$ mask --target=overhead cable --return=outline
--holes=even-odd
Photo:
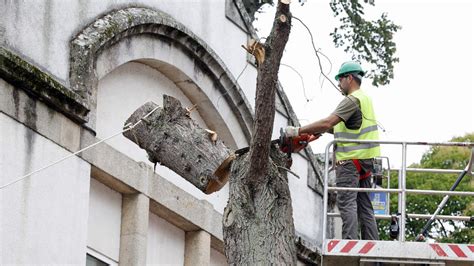
[[[151,111],[142,118],[138,120],[135,124],[129,123],[128,124],[124,126],[123,130],[110,136],[103,139],[86,147],[71,154],[56,161],[52,163],[42,167],[27,174],[17,178],[10,182],[1,186],[0,185],[0,190],[5,188],[18,182],[22,180],[46,169],[62,162],[66,160],[99,144],[117,136],[132,129],[140,123],[159,108],[158,106]]]

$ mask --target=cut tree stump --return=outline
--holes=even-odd
[[[132,129],[123,133],[124,136],[132,141],[147,152],[149,160],[153,163],[158,163],[169,168],[207,194],[214,192],[223,187],[229,178],[231,163],[236,156],[227,148],[214,131],[202,128],[190,118],[190,110],[183,108],[179,100],[167,95],[163,95],[163,108],[160,107],[145,119],[142,118],[158,106],[152,102],[148,102],[137,109],[126,121],[124,125],[134,124],[141,119],[143,121]]]

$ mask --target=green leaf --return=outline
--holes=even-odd
[[[372,79],[372,84],[375,86],[385,85],[390,83],[390,79],[394,78],[394,64],[400,60],[395,56],[396,50],[396,45],[393,41],[393,34],[402,28],[387,18],[387,14],[383,13],[379,19],[375,21],[368,21],[363,18],[364,12],[364,7],[356,0],[336,0],[331,2],[330,6],[334,13],[334,17],[340,17],[341,24],[331,35],[336,48],[343,47],[345,52],[351,54],[353,59],[364,61],[370,64],[371,68],[368,72],[367,77]],[[374,0],[364,1],[364,2],[374,6]]]
[[[464,147],[437,146],[432,148],[423,155],[419,164],[414,164],[409,167],[414,168],[453,169],[464,169],[468,162],[470,155],[470,148]],[[438,221],[430,228],[428,238],[432,238],[439,242],[464,243],[474,243],[474,222],[446,221]],[[410,189],[437,190],[450,190],[458,176],[457,174],[437,174],[414,172],[407,172],[406,187]],[[426,214],[433,214],[444,196],[420,195],[408,194],[406,207],[407,213]],[[440,214],[445,215],[451,215],[474,216],[474,201],[472,197],[451,196]],[[413,240],[421,231],[427,220],[423,219],[407,219],[406,230],[406,240]],[[474,191],[474,176],[466,175],[455,190],[458,191]],[[381,238],[388,240],[388,223],[382,221],[378,221]],[[474,133],[469,133],[464,136],[451,139],[452,142],[474,142]],[[398,196],[391,196],[390,203],[391,210],[398,210]],[[394,188],[398,186],[398,178],[396,174],[391,178],[390,187]],[[386,187],[386,182],[382,185]]]

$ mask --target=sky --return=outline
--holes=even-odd
[[[388,18],[403,28],[393,36],[398,48],[396,55],[401,61],[395,65],[394,78],[389,84],[378,88],[371,85],[371,80],[363,81],[362,88],[372,97],[378,121],[384,128],[386,132],[380,131],[380,138],[384,140],[408,141],[446,142],[455,136],[460,136],[474,132],[474,65],[474,45],[473,41],[474,29],[474,4],[467,0],[444,1],[440,0],[425,1],[419,0],[375,0],[375,6],[364,5],[367,18],[377,19],[383,13],[388,13]],[[328,116],[336,107],[343,97],[328,81],[324,81],[319,69],[317,58],[313,52],[309,35],[305,28],[297,21],[293,19],[293,27],[281,63],[279,78],[289,99],[302,125]],[[314,37],[316,47],[330,59],[332,67],[328,60],[322,58],[323,70],[330,78],[334,77],[342,63],[351,59],[350,55],[345,53],[342,48],[335,48],[329,33],[339,24],[338,19],[333,17],[328,1],[308,0],[302,7],[297,0],[292,0],[291,13],[302,20],[310,29]],[[257,28],[260,36],[267,36],[274,16],[274,7],[265,6],[254,24]],[[402,155],[400,145],[382,145],[382,156],[389,156],[391,167],[400,167]],[[407,165],[419,162],[423,153],[428,150],[430,146],[415,146],[409,145],[407,149]],[[332,135],[326,134],[312,144],[314,153],[323,153],[328,142],[333,139]],[[298,74],[285,65],[289,65],[302,75],[305,86],[304,91]]]

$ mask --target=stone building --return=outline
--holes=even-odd
[[[248,146],[251,133],[257,73],[251,57],[240,46],[256,36],[250,22],[252,8],[242,0],[142,0],[138,1],[116,0],[61,0],[19,1],[7,0],[0,3],[0,208],[0,264],[49,264],[128,265],[160,264],[173,265],[225,265],[221,219],[228,196],[228,186],[211,195],[206,195],[168,169],[158,166],[154,169],[144,151],[120,134],[126,119],[137,108],[149,100],[161,104],[163,93],[178,98],[186,106],[197,105],[197,110],[191,114],[202,127],[215,130],[231,149]],[[321,179],[311,149],[294,155],[292,169],[298,176],[288,175],[292,195],[299,259],[301,263],[313,262],[321,242],[322,206]],[[281,88],[278,93],[274,137],[278,135],[278,128],[298,122]],[[103,139],[107,141],[76,155],[69,155]],[[22,176],[68,157],[64,160],[21,180]]]

